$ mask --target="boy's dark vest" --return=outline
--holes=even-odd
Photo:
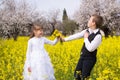
[[[81,51],[82,52],[81,56],[86,57],[96,57],[97,51],[97,49],[93,50],[95,51],[89,52],[85,46],[85,43],[84,43],[82,48]],[[90,34],[88,37],[89,42],[91,43],[91,42],[95,37],[96,35],[101,34],[100,31],[100,29],[96,34],[94,33]],[[88,29],[87,32],[89,33]]]

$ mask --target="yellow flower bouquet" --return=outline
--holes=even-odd
[[[55,30],[52,35],[52,37],[62,37],[63,38],[64,37],[62,33],[56,29]],[[61,44],[63,42],[61,38],[60,39]]]

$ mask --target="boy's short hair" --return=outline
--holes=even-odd
[[[97,28],[98,28],[102,27],[103,23],[103,17],[99,15],[95,14],[93,14],[92,17],[94,17],[93,20],[93,22],[95,22]]]

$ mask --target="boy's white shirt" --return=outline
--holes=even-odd
[[[96,35],[94,39],[92,40],[94,41],[89,42],[88,38],[84,38],[85,45],[88,51],[92,52],[93,51],[96,49],[97,49],[97,48],[100,44],[102,40],[102,36],[99,34],[97,35]],[[76,39],[83,38],[85,33],[87,29],[84,30],[80,32],[70,36],[64,39],[66,41],[68,41]],[[93,30],[89,28],[88,31],[89,29],[90,34],[94,32],[95,33],[97,33],[99,29],[97,29]]]

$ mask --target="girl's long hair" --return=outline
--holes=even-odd
[[[33,23],[32,25],[31,23],[31,31],[30,38],[33,38],[35,36],[34,31],[43,30],[43,28],[41,24],[37,23]]]

